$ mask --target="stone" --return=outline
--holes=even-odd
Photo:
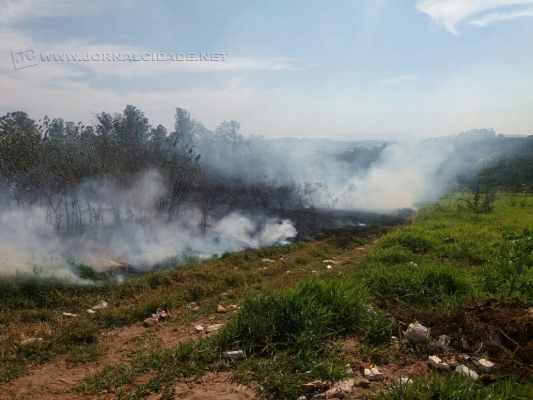
[[[485,359],[486,358],[481,358],[481,359],[474,361],[474,364],[482,371],[486,373],[491,373],[495,366],[495,364],[489,360]]]
[[[369,368],[364,368],[364,372],[363,373],[365,377],[366,378],[371,381],[380,381],[384,380],[385,376],[384,375],[376,366]]]
[[[207,333],[211,333],[219,331],[224,325],[222,324],[214,324],[206,327],[206,331]]]
[[[433,369],[442,370],[449,370],[450,368],[449,364],[445,362],[440,358],[437,356],[433,355],[428,357],[428,363]]]
[[[205,327],[203,325],[199,324],[195,324],[194,327],[195,332],[201,334],[199,333],[203,333],[205,331]]]
[[[371,386],[371,382],[368,379],[364,378],[359,378],[361,379],[357,379],[355,383],[356,386],[364,388],[368,388]]]
[[[227,313],[229,311],[226,307],[221,304],[219,304],[216,309],[217,313]]]
[[[430,333],[429,329],[418,322],[414,322],[409,325],[407,329],[404,333],[405,337],[409,342],[414,344],[423,343],[428,341],[430,337]]]
[[[464,365],[461,364],[456,367],[455,371],[460,374],[470,378],[474,380],[475,381],[479,379],[479,376],[476,371],[473,370]]]
[[[148,317],[143,321],[143,325],[146,327],[152,327],[158,324],[158,319],[153,317]]]
[[[435,350],[440,352],[447,353],[450,351],[451,338],[447,335],[440,335],[438,339],[439,340],[434,341],[431,343],[431,347]]]
[[[241,350],[237,350],[235,351],[228,351],[224,352],[224,357],[234,360],[242,359],[245,356],[243,351]]]
[[[351,378],[345,379],[334,383],[332,387],[326,391],[326,399],[332,399],[337,398],[341,399],[343,398],[352,391],[355,384],[355,380]]]
[[[324,391],[328,389],[330,385],[326,382],[320,380],[316,380],[304,384],[302,385],[302,389],[307,392],[311,392],[320,391],[320,392]]]
[[[92,309],[87,309],[87,311],[86,309],[87,313],[92,314],[96,314],[96,311]]]

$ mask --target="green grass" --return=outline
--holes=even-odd
[[[234,299],[243,299],[239,312],[218,335],[164,350],[155,347],[144,349],[131,361],[109,368],[85,381],[79,390],[93,394],[106,390],[117,393],[122,399],[141,399],[154,392],[162,393],[164,399],[170,399],[176,379],[200,375],[209,371],[232,370],[241,382],[259,382],[266,397],[274,399],[293,399],[302,394],[302,384],[315,379],[336,380],[344,376],[345,357],[337,343],[345,338],[355,336],[369,356],[384,350],[397,325],[392,317],[396,310],[408,311],[409,318],[421,315],[460,315],[465,306],[492,300],[508,302],[513,299],[522,309],[533,303],[533,197],[521,197],[518,205],[513,195],[499,194],[492,210],[486,213],[475,212],[464,206],[463,195],[455,195],[420,210],[413,221],[384,235],[361,265],[356,247],[361,244],[352,238],[330,238],[325,241],[230,254],[200,265],[192,265],[173,271],[151,273],[119,285],[103,285],[86,288],[54,287],[12,289],[2,296],[13,296],[6,304],[3,319],[9,322],[22,316],[26,324],[57,324],[52,310],[78,311],[104,298],[114,305],[90,318],[87,326],[66,324],[58,326],[53,336],[43,343],[37,343],[46,351],[21,354],[20,360],[31,360],[35,357],[53,357],[54,352],[68,352],[73,360],[95,359],[99,351],[98,330],[138,322],[157,308],[181,306],[191,301],[206,301],[230,290]],[[521,399],[530,387],[503,382],[485,386],[453,376],[447,378],[437,377],[394,390],[382,396],[380,400],[434,400]],[[352,264],[335,265],[332,272],[326,271],[322,259],[333,258],[354,259]],[[242,349],[247,357],[236,362],[224,359],[223,351]],[[146,374],[150,376],[148,383],[134,386],[135,379]],[[20,363],[14,363],[9,373],[17,375]],[[277,263],[262,263],[261,258],[274,258]],[[312,271],[320,271],[317,278],[309,280]]]
[[[462,206],[464,195],[455,195],[436,204],[422,209],[411,224],[397,228],[380,239],[378,245],[369,256],[363,268],[355,272],[355,279],[362,280],[380,303],[399,303],[418,309],[454,310],[466,302],[481,301],[491,298],[529,302],[533,301],[533,236],[530,232],[533,228],[533,198],[521,199],[520,207],[515,204],[514,195],[498,194],[493,211],[485,213],[475,213]]]
[[[509,379],[489,385],[474,382],[470,379],[462,377],[455,374],[446,377],[434,375],[430,380],[416,380],[411,384],[394,386],[390,391],[378,396],[377,400],[489,400],[528,400],[533,398],[533,384],[520,383]]]

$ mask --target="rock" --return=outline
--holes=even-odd
[[[365,388],[369,388],[371,384],[371,383],[368,379],[364,378],[360,378],[355,381],[355,385],[359,387]]]
[[[206,327],[206,331],[207,333],[211,333],[216,332],[222,328],[223,328],[224,325],[222,324],[214,324]]]
[[[275,261],[271,259],[267,258],[263,258],[261,261],[264,263],[275,263]]]
[[[486,373],[489,373],[494,369],[495,365],[494,363],[489,360],[485,359],[486,358],[482,358],[473,362],[478,368],[479,366],[480,370]]]
[[[86,309],[87,313],[92,314],[96,314],[96,311],[92,309],[87,309],[87,311]]]
[[[384,380],[385,376],[384,375],[376,366],[369,368],[364,368],[364,373],[363,371],[365,378],[366,378],[371,381],[380,381]]]
[[[152,327],[158,324],[159,322],[160,321],[156,318],[152,317],[148,317],[143,321],[143,325],[146,327]]]
[[[428,363],[433,369],[440,370],[449,370],[450,366],[445,362],[437,356],[429,356],[428,359]]]
[[[448,353],[450,350],[451,339],[449,336],[445,335],[440,335],[438,339],[439,340],[434,341],[431,343],[431,347],[436,350],[444,353]]]
[[[229,310],[225,307],[223,305],[219,304],[216,309],[217,313],[227,313]]]
[[[224,352],[224,357],[234,360],[236,360],[244,358],[244,352],[241,350],[237,350],[235,351],[228,351]]]
[[[230,311],[235,311],[240,309],[240,306],[235,304],[231,304],[227,306],[226,309]]]
[[[63,312],[62,315],[66,317],[72,318],[76,318],[78,315],[73,313],[65,312]]]
[[[94,310],[98,310],[105,309],[109,307],[109,304],[104,300],[103,300],[91,308]]]
[[[341,399],[343,398],[352,391],[355,384],[355,380],[351,378],[350,379],[346,379],[336,382],[330,389],[326,391],[326,399]]]
[[[477,380],[479,379],[479,375],[473,370],[464,365],[460,364],[462,365],[457,366],[455,370],[455,372],[470,378],[476,381]]]
[[[195,326],[194,324],[194,329],[196,333],[200,333],[199,334],[204,332],[205,331],[205,327],[204,326],[200,324],[196,324]]]
[[[328,389],[330,385],[326,382],[319,380],[314,380],[316,381],[309,382],[302,385],[302,389],[306,392],[314,392],[318,391],[322,392]]]
[[[430,330],[418,322],[410,323],[404,334],[406,338],[409,342],[414,344],[428,342],[430,335]]]

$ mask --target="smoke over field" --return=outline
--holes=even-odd
[[[46,118],[37,123],[20,111],[0,117],[0,184],[3,190],[0,199],[0,275],[35,272],[78,280],[74,265],[84,264],[101,271],[129,266],[142,270],[192,257],[203,258],[239,250],[285,243],[299,234],[305,236],[311,210],[370,211],[388,213],[401,208],[415,208],[419,202],[435,200],[456,184],[460,175],[469,176],[479,167],[470,161],[489,159],[502,144],[493,132],[480,131],[468,136],[415,143],[337,142],[326,140],[268,139],[241,136],[237,121],[224,122],[214,131],[208,130],[182,109],[177,109],[174,131],[169,132],[161,125],[152,128],[142,111],[128,105],[122,114],[99,113],[96,124],[90,126]],[[352,217],[340,217],[327,227],[362,226]],[[517,144],[504,142],[510,152]],[[480,143],[487,148],[480,153]],[[315,231],[322,226],[314,224]]]

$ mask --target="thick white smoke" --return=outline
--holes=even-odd
[[[88,182],[80,189],[80,193],[91,193],[91,198],[86,197],[80,203],[80,208],[89,207],[98,211],[100,217],[97,224],[84,232],[69,236],[57,233],[50,218],[49,208],[39,205],[29,207],[9,206],[0,208],[0,276],[37,272],[42,276],[53,276],[73,280],[77,279],[71,269],[71,263],[90,265],[98,270],[106,270],[114,266],[131,265],[141,269],[148,268],[169,259],[181,259],[188,256],[203,258],[230,252],[282,243],[296,236],[296,230],[290,221],[247,215],[235,211],[210,222],[205,232],[200,229],[202,218],[200,211],[193,206],[184,206],[178,217],[170,221],[164,216],[158,216],[155,210],[156,203],[166,191],[158,172],[148,171],[129,190],[120,190],[108,182]],[[82,215],[91,215],[85,208]]]

